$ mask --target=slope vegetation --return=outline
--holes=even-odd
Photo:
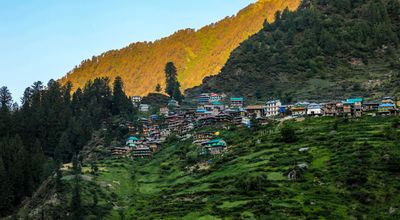
[[[255,99],[262,97],[274,97],[289,102],[295,99],[329,100],[351,96],[379,97],[383,95],[395,95],[399,93],[400,72],[399,49],[400,27],[400,0],[360,0],[356,1],[342,0],[305,0],[296,12],[285,11],[272,23],[266,23],[261,31],[243,43],[233,53],[219,75],[206,79],[201,87],[191,90],[191,95],[209,91],[224,92],[228,94],[241,95]]]
[[[243,41],[260,30],[265,20],[272,21],[276,12],[284,10],[287,7],[292,10],[296,9],[300,3],[300,0],[261,0],[240,11],[236,16],[226,18],[216,23],[205,27],[197,31],[191,29],[181,30],[170,36],[154,42],[145,42],[135,43],[123,49],[110,51],[103,54],[84,61],[60,80],[64,83],[70,81],[74,84],[74,88],[82,87],[87,81],[99,77],[108,77],[113,79],[117,76],[121,76],[126,84],[126,91],[128,95],[145,95],[154,91],[157,84],[161,84],[165,89],[165,83],[164,68],[166,63],[170,61],[174,62],[178,69],[179,74],[178,78],[184,90],[200,84],[204,77],[218,73],[226,62],[231,52]]]
[[[399,180],[400,176],[399,161],[400,122],[395,118],[364,117],[359,119],[329,118],[309,118],[302,122],[288,121],[282,125],[269,125],[255,131],[243,128],[220,129],[222,138],[229,143],[229,152],[222,156],[214,158],[195,158],[196,147],[191,144],[192,140],[180,141],[172,138],[152,160],[134,161],[122,159],[108,159],[96,162],[100,171],[95,175],[86,172],[82,177],[81,189],[83,212],[86,219],[96,219],[96,215],[105,219],[121,219],[121,215],[127,219],[322,219],[399,219],[400,215]],[[68,204],[60,202],[46,205],[45,214],[68,215]],[[65,201],[70,201],[74,181],[66,172],[63,176]],[[290,138],[293,142],[287,143],[288,137],[282,135],[281,126],[295,130],[294,138]],[[219,128],[208,128],[210,132]],[[290,172],[292,179],[288,179]]]

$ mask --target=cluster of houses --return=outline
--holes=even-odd
[[[179,138],[184,139],[193,138],[193,143],[198,145],[198,151],[200,156],[221,154],[227,149],[227,145],[225,141],[221,139],[215,139],[214,134],[205,132],[192,134],[194,129],[206,126],[217,126],[221,127],[233,125],[252,127],[252,118],[258,120],[261,124],[266,123],[273,118],[288,117],[321,116],[342,116],[359,117],[365,114],[376,115],[395,115],[399,114],[400,102],[390,97],[385,97],[381,100],[377,102],[367,102],[362,98],[351,98],[341,101],[334,101],[322,103],[299,102],[292,104],[284,104],[279,100],[270,100],[260,105],[251,105],[245,106],[245,99],[242,97],[228,97],[215,93],[203,93],[197,99],[197,106],[193,108],[186,108],[180,107],[178,102],[174,100],[170,100],[167,106],[159,108],[159,115],[152,115],[147,118],[142,118],[143,129],[140,135],[133,127],[124,147],[116,148],[112,150],[113,155],[120,156],[124,156],[129,155],[133,158],[151,158],[154,152],[158,151],[163,143],[170,134],[175,134]],[[146,104],[140,104],[140,97],[134,97],[132,100],[140,112],[149,112],[150,106]]]
[[[148,119],[146,118],[142,118],[141,121],[144,127],[141,129],[142,133],[141,133],[133,126],[129,126],[129,135],[126,141],[124,146],[120,147],[115,147],[111,149],[112,155],[118,157],[125,157],[129,156],[134,159],[139,158],[151,158],[154,153],[160,150],[162,144],[170,134],[162,130],[161,130],[159,125],[152,123],[156,120],[153,116]]]

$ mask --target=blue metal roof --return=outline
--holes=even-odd
[[[395,107],[395,105],[394,104],[386,103],[384,104],[380,104],[379,106],[380,108],[385,107]]]

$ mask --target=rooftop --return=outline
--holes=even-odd
[[[244,101],[244,98],[240,97],[233,97],[229,99],[232,101]]]

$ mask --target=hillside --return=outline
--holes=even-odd
[[[261,97],[280,98],[286,102],[304,99],[320,101],[329,100],[353,96],[363,96],[369,98],[376,98],[385,95],[399,95],[400,69],[400,52],[399,48],[400,30],[400,1],[396,0],[323,1],[313,0],[303,1],[299,9],[294,12],[286,11],[279,15],[275,22],[265,24],[263,29],[248,40],[244,42],[233,53],[219,75],[205,79],[203,85],[189,91],[192,96],[204,92],[212,91],[257,99]]]
[[[211,131],[221,131],[220,137],[226,140],[229,145],[229,152],[220,157],[210,158],[209,165],[200,162],[208,160],[197,158],[192,154],[197,151],[190,139],[186,141],[171,139],[152,160],[133,161],[126,159],[105,159],[97,162],[98,171],[94,176],[88,167],[83,167],[81,178],[82,213],[86,219],[267,219],[400,219],[399,177],[399,166],[400,156],[399,147],[400,130],[398,118],[368,117],[356,119],[334,118],[308,118],[304,121],[288,121],[283,125],[273,124],[255,131],[244,128],[231,128],[227,130],[216,127],[205,129]],[[62,193],[38,196],[36,203],[27,204],[20,214],[36,214],[45,203],[44,216],[56,216],[62,219],[68,214],[74,179],[70,172],[64,172],[62,180],[64,186]],[[282,126],[295,129],[294,142],[289,143],[287,135],[282,136]],[[296,179],[288,180],[288,173],[296,173]],[[298,151],[302,148],[308,149],[303,152]]]
[[[108,77],[113,79],[117,76],[121,76],[126,84],[126,91],[128,95],[146,95],[151,92],[154,92],[156,86],[159,82],[165,89],[165,79],[164,72],[165,64],[170,61],[174,62],[178,69],[179,74],[178,78],[182,86],[182,90],[201,84],[204,77],[218,73],[226,62],[231,52],[243,41],[260,30],[265,20],[272,21],[276,12],[284,10],[287,7],[292,10],[296,9],[301,0],[261,0],[244,9],[234,16],[226,18],[216,23],[197,30],[189,29],[179,31],[170,36],[154,42],[141,42],[132,44],[125,48],[118,50],[113,50],[84,61],[65,76],[61,81],[64,85],[67,81],[71,81],[76,89],[83,86],[88,80],[92,80],[97,77]]]

